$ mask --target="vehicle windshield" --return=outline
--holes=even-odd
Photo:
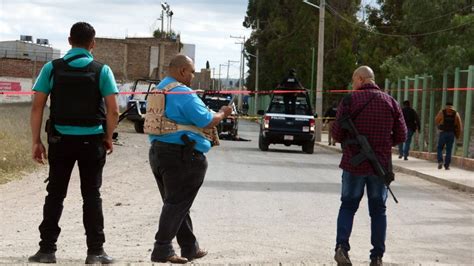
[[[231,96],[221,95],[204,95],[203,94],[202,99],[205,105],[209,107],[212,110],[216,112],[218,112],[222,106],[228,105],[230,102],[232,98]]]
[[[312,115],[312,111],[308,101],[309,100],[306,94],[300,93],[293,94],[274,94],[267,113],[289,114],[294,115]]]

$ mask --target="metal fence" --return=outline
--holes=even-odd
[[[463,70],[459,67],[452,71],[445,71],[442,76],[434,76],[426,74],[409,77],[407,76],[392,82],[388,78],[385,82],[385,90],[389,92],[400,104],[405,100],[409,100],[412,104],[413,109],[419,114],[421,127],[418,137],[412,143],[413,150],[420,151],[434,152],[436,147],[438,130],[435,125],[435,114],[445,106],[447,101],[452,101],[455,110],[460,114],[463,124],[463,134],[461,138],[457,140],[453,150],[453,154],[467,158],[474,158],[474,139],[472,127],[473,123],[472,111],[474,80],[474,65],[470,65],[467,69]]]

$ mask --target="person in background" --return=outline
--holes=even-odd
[[[407,129],[407,138],[405,142],[400,144],[399,145],[399,158],[404,158],[404,160],[408,160],[409,152],[410,147],[413,135],[415,132],[420,130],[420,124],[419,117],[415,110],[411,107],[410,102],[411,101],[405,100],[403,103],[403,108],[402,110]]]
[[[445,170],[449,170],[450,168],[452,150],[455,139],[459,139],[461,135],[462,129],[462,122],[458,112],[454,109],[452,102],[447,102],[445,108],[440,111],[435,118],[435,122],[439,130],[440,130],[438,142],[437,153],[438,169],[442,169],[444,164]],[[444,161],[443,159],[443,150],[446,146],[446,153]]]
[[[332,127],[335,121],[336,116],[337,112],[337,102],[333,102],[331,106],[326,111],[324,115],[323,122],[324,124],[328,126],[328,145],[333,145],[334,147],[336,142],[332,137]]]

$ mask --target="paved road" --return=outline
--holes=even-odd
[[[253,122],[241,121],[239,136],[252,141],[222,141],[222,146],[215,149],[208,154],[209,166],[207,177],[192,209],[195,230],[201,245],[211,252],[198,263],[247,263],[333,263],[333,250],[339,201],[341,171],[338,167],[340,154],[316,147],[314,155],[302,154],[300,147],[270,146],[269,152],[260,152],[257,141],[258,128]],[[410,176],[399,174],[393,188],[401,204],[395,204],[389,197],[388,204],[388,218],[387,251],[384,262],[400,264],[420,263],[425,264],[474,264],[474,198],[472,194],[462,193]],[[117,146],[113,155],[109,159],[105,172],[103,190],[106,225],[106,250],[122,262],[148,262],[161,205],[157,189],[147,163],[148,144],[144,136],[132,133],[131,129],[122,129],[121,140],[124,146]],[[25,261],[26,256],[36,251],[39,234],[36,229],[41,219],[41,206],[44,195],[42,179],[47,173],[45,168],[20,180],[0,187],[0,200],[2,225],[0,229],[0,263],[20,263]],[[59,242],[58,258],[60,262],[82,262],[85,257],[85,241],[81,221],[81,203],[77,173],[75,169],[61,224],[63,229]],[[364,199],[356,216],[350,252],[353,262],[361,264],[369,262],[370,238],[370,227],[366,200]]]

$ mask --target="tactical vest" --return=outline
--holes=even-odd
[[[455,130],[455,125],[456,111],[452,111],[451,115],[447,113],[446,110],[443,110],[443,122],[439,127],[440,130],[445,131],[454,132]]]
[[[69,66],[68,63],[79,58],[88,57],[84,54],[80,54],[65,60],[61,58],[52,61],[53,68],[51,73],[50,80],[53,79],[53,84],[51,94],[50,119],[57,125],[80,126],[84,127],[102,125],[106,119],[104,101],[99,89],[100,83],[100,75],[103,65],[97,61],[93,61],[84,67],[78,68]]]
[[[184,130],[193,132],[201,135],[211,142],[212,146],[219,146],[219,140],[217,128],[207,129],[200,128],[192,125],[187,125],[179,124],[172,120],[168,119],[165,115],[165,100],[166,98],[165,93],[176,87],[185,85],[178,82],[173,82],[164,87],[162,91],[157,91],[155,87],[150,92],[156,92],[149,95],[147,101],[147,107],[144,125],[144,131],[146,134],[157,135],[162,135]]]

